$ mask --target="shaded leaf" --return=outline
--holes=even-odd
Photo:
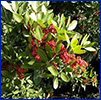
[[[42,61],[47,62],[48,60],[46,53],[41,49],[39,48],[38,47],[37,52],[39,55]]]
[[[45,48],[47,53],[50,58],[54,57],[53,56],[53,52],[51,47],[49,46],[51,45],[46,44]]]

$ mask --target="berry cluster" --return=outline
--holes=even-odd
[[[80,56],[77,56],[77,58],[75,57],[76,56],[68,53],[67,52],[67,51],[64,45],[62,44],[61,43],[61,48],[59,53],[59,57],[61,58],[63,63],[71,66],[74,70],[74,72],[77,68],[78,65],[80,70],[81,68],[81,72],[84,72],[85,68],[89,65],[83,60],[82,60]],[[41,29],[43,30],[41,31],[45,34],[44,35],[42,39],[42,42],[39,41],[33,36],[33,39],[31,43],[30,44],[32,48],[32,54],[37,61],[41,61],[41,59],[37,52],[37,48],[36,44],[34,40],[37,40],[37,41],[39,45],[40,46],[44,48],[45,48],[46,43],[47,44],[51,47],[53,52],[53,56],[57,54],[54,53],[54,49],[56,45],[57,44],[53,41],[55,40],[51,40],[47,42],[46,40],[45,42],[45,39],[48,33],[53,33],[53,34],[57,33],[53,25],[50,25],[48,29],[42,29],[43,28],[39,25]],[[57,70],[58,67],[55,62],[52,62],[52,64]],[[43,70],[42,67],[41,69]]]
[[[14,66],[11,62],[10,64],[6,61],[2,63],[1,66],[1,71],[8,70],[9,67],[11,67],[16,71],[19,78],[19,79],[23,79],[24,78],[23,73],[24,69],[22,68],[18,65],[15,67]]]

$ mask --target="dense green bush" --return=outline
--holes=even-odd
[[[77,26],[81,23],[75,19],[74,20],[72,15],[71,17],[72,11],[69,16],[68,14],[69,17],[65,17],[65,13],[64,12],[58,16],[54,16],[53,10],[51,9],[49,4],[52,4],[48,1],[11,1],[7,2],[2,0],[1,5],[2,3],[1,10],[1,75],[2,73],[1,80],[1,98],[12,99],[37,99],[54,98],[54,93],[56,89],[60,89],[68,84],[72,85],[71,86],[71,92],[76,91],[77,86],[79,88],[78,91],[82,88],[86,91],[86,86],[91,85],[97,87],[98,83],[97,76],[98,76],[89,63],[90,60],[85,59],[85,55],[87,55],[87,51],[91,52],[92,53],[96,53],[99,48],[94,48],[93,46],[97,41],[93,41],[92,35],[89,34],[85,31],[82,32],[86,34],[83,34],[83,36]],[[70,2],[70,4],[75,4],[75,2]],[[84,22],[86,27],[86,23],[83,19],[82,22]],[[69,2],[61,2],[66,4]],[[78,16],[77,12],[75,15]],[[81,1],[81,5],[82,7],[82,3]],[[91,41],[88,40],[91,39]]]

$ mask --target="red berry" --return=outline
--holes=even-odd
[[[91,54],[96,55],[97,53],[97,51],[95,51]]]

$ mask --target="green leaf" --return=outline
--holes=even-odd
[[[25,18],[25,22],[28,23],[29,21],[29,13],[30,12],[26,11]]]
[[[85,46],[86,47],[90,47],[94,45],[96,43],[94,42],[91,43]]]
[[[89,37],[89,34],[87,37],[87,33],[83,38],[81,42],[81,46],[82,45],[86,42]]]
[[[38,26],[37,25],[36,32],[36,36],[35,37],[40,41],[41,41],[44,34],[42,32],[41,28]]]
[[[63,28],[64,27],[65,23],[65,18],[63,13],[61,16],[60,24],[59,25],[59,30],[63,24]]]
[[[21,66],[21,68],[28,69],[35,69],[35,70],[40,68],[40,66],[44,63],[36,62],[32,65],[26,64],[26,63]]]
[[[19,23],[23,20],[23,17],[20,15],[16,13],[13,13],[13,17],[15,20],[16,21]]]
[[[34,73],[33,78],[34,82],[36,85],[40,84],[41,80],[42,80],[39,76],[40,72],[41,73],[39,70],[35,70]]]
[[[17,94],[22,91],[17,90],[12,92],[14,93],[12,94]]]
[[[65,37],[68,44],[67,48],[70,44],[70,42],[69,37],[65,32]]]
[[[73,72],[73,68],[71,67],[66,67],[65,70],[67,72]]]
[[[52,77],[52,74],[44,73],[43,73],[39,75],[39,77],[44,78]]]
[[[35,21],[37,21],[37,17],[34,12],[30,14],[30,18],[34,20]]]
[[[69,82],[70,79],[69,78],[63,71],[61,74],[61,79],[65,82]]]
[[[41,49],[39,48],[38,47],[37,52],[39,55],[42,61],[47,62],[48,60],[46,53]]]
[[[33,60],[32,60],[28,62],[29,65],[33,65],[35,61]]]
[[[46,28],[47,27],[43,24],[42,20],[37,19],[37,21],[40,25],[42,28]]]
[[[48,66],[48,69],[51,73],[53,76],[57,76],[58,75],[58,71],[57,70],[54,66],[50,66],[49,68]]]
[[[39,1],[33,1],[35,2],[31,1],[28,1],[29,3],[32,7],[35,12],[37,12],[38,2]]]
[[[19,79],[15,79],[17,80],[14,80],[14,85],[20,86],[21,85],[21,81]]]
[[[70,23],[67,30],[70,31],[74,30],[75,29],[77,25],[77,21],[76,20],[72,21],[71,25]]]
[[[54,51],[56,53],[58,53],[60,51],[61,47],[61,41],[59,41],[56,45]]]
[[[46,14],[47,10],[45,6],[46,5],[42,5],[42,11],[45,15]]]
[[[52,37],[51,33],[48,33],[45,39],[47,41],[51,40]]]
[[[92,77],[93,75],[93,69],[91,69],[90,74],[89,76]]]
[[[57,26],[57,24],[50,16],[48,20],[48,25],[53,24],[55,26]]]
[[[77,46],[78,42],[78,40],[76,39],[72,39],[71,43],[71,47],[74,48]]]
[[[50,58],[54,57],[53,56],[53,52],[51,47],[49,46],[51,45],[46,44],[45,48],[47,53]]]
[[[68,27],[70,23],[71,19],[71,17],[69,15],[66,27]]]
[[[6,1],[1,1],[2,6],[8,10],[12,12],[13,12],[11,7],[9,3]]]
[[[92,52],[95,51],[97,50],[92,47],[86,47],[85,49]]]
[[[57,89],[58,87],[58,78],[56,77],[54,77],[53,81],[53,85],[54,89]]]
[[[5,77],[7,77],[11,79],[13,78],[12,74],[5,70],[0,72],[2,73],[1,74]]]
[[[12,7],[15,12],[17,12],[18,8],[18,1],[12,1]]]
[[[81,50],[81,45],[77,45],[74,49],[73,47],[73,52],[76,54],[83,54],[87,51],[84,50]]]

